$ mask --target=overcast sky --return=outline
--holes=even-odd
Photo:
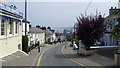
[[[28,0],[26,1],[33,2],[90,2],[90,0]],[[118,2],[118,0],[92,0],[92,2]],[[26,0],[6,0],[9,2],[24,2]]]
[[[76,20],[76,16],[77,17],[82,13],[84,13],[86,8],[88,5],[90,1],[91,0],[27,0],[30,1],[35,1],[33,2],[29,2],[28,5],[28,19],[34,27],[37,23],[38,24],[42,26],[60,27],[71,27],[75,24]],[[108,12],[110,8],[110,7],[114,6],[112,7],[117,7],[118,5],[117,0],[114,0],[114,3],[113,0],[100,0],[100,3],[99,1],[98,3],[99,0],[92,0],[92,2],[87,11],[87,14],[95,14],[96,12],[96,8],[101,14],[105,14],[105,16],[107,16],[109,12]],[[11,0],[7,0],[7,2],[9,1],[8,5],[12,4],[17,5],[18,9],[22,12],[24,12],[24,3],[23,1],[25,0],[17,0],[18,1],[22,1],[20,2],[16,2],[16,0]],[[10,2],[13,1],[15,2]]]

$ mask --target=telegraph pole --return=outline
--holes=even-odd
[[[25,37],[27,34],[26,35],[27,32],[27,0],[25,0]]]

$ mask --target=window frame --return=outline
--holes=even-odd
[[[19,32],[19,21],[15,21],[15,34],[17,34],[18,36]],[[16,25],[17,25],[17,26],[16,27]],[[17,28],[17,29],[16,30],[16,28]],[[17,31],[17,32],[16,33],[16,31]]]
[[[13,19],[9,19],[9,34],[11,36],[14,34],[14,20]],[[11,23],[12,23],[12,26],[11,26]],[[13,27],[11,28],[11,27]],[[11,30],[12,29],[12,30]]]
[[[0,15],[1,20],[0,18],[0,40],[1,38],[5,38],[7,33],[7,23],[8,19],[1,16]],[[2,24],[2,20],[4,20],[4,35],[1,34],[3,32],[1,31],[2,27],[1,29]]]

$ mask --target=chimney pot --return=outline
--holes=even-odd
[[[113,7],[110,8],[113,9]]]

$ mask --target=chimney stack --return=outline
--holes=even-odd
[[[29,28],[33,27],[31,26],[33,25],[29,25]]]

